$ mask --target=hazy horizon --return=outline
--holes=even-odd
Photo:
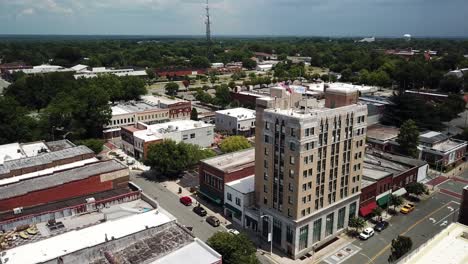
[[[415,37],[430,37],[453,38],[468,37],[468,24],[464,19],[468,11],[468,1],[460,0],[439,1],[435,0],[331,0],[327,1],[317,0],[211,0],[212,30],[214,36],[267,36],[330,37],[356,37],[365,36],[388,37],[398,37],[404,34],[410,34]],[[205,32],[204,17],[204,0],[36,0],[0,0],[0,34],[31,35],[98,35],[203,36]]]

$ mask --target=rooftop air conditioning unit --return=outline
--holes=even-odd
[[[91,198],[86,198],[86,202],[89,203],[95,203],[96,202],[94,197],[89,197]]]
[[[14,207],[13,212],[15,215],[20,214],[22,213],[23,207],[17,207],[19,208],[15,208]]]

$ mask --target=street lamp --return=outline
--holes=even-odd
[[[266,217],[269,219],[270,225],[269,223],[270,227],[270,231],[268,237],[268,239],[270,243],[270,255],[272,255],[273,241],[273,217],[270,215],[263,215],[259,217],[262,218]]]

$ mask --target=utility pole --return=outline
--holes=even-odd
[[[206,18],[205,22],[206,26],[206,33],[207,55],[208,59],[211,59],[212,55],[212,48],[211,29],[211,23],[209,9],[209,1],[207,0],[206,3]]]

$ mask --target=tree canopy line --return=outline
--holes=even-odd
[[[462,55],[468,54],[468,40],[416,39],[409,42],[396,39],[379,40],[373,43],[357,43],[352,39],[304,38],[260,38],[256,39],[224,38],[213,43],[213,57],[206,58],[206,46],[203,39],[160,39],[147,39],[142,42],[135,39],[80,40],[74,39],[28,41],[0,40],[0,57],[3,63],[21,61],[31,65],[50,63],[68,67],[80,63],[92,66],[120,67],[129,66],[152,68],[183,67],[204,68],[209,67],[210,63],[240,61],[250,68],[255,67],[255,61],[251,60],[255,51],[276,54],[283,61],[277,65],[273,76],[247,76],[242,72],[233,74],[231,84],[215,85],[218,77],[213,74],[199,78],[206,78],[215,90],[214,97],[201,88],[195,95],[197,100],[222,107],[236,106],[240,103],[232,101],[228,92],[236,85],[234,81],[244,78],[244,84],[267,84],[277,81],[302,77],[309,79],[333,79],[335,75],[321,76],[309,73],[303,64],[292,64],[286,57],[298,55],[311,57],[311,66],[326,68],[342,76],[342,81],[383,86],[395,86],[399,88],[392,100],[393,104],[385,114],[383,123],[399,126],[411,117],[420,129],[441,129],[442,122],[454,117],[461,111],[461,99],[456,95],[467,85],[468,77],[460,78],[444,75],[447,71],[468,66],[468,59]],[[71,73],[60,73],[26,76],[18,73],[13,76],[13,84],[5,90],[2,105],[1,140],[6,142],[47,138],[66,135],[70,138],[81,139],[99,137],[103,125],[110,119],[109,101],[136,99],[145,92],[144,81],[136,78],[120,78],[109,76],[86,80],[74,80]],[[431,88],[453,94],[446,103],[424,101],[400,92],[409,89]],[[437,50],[439,56],[427,61],[421,53],[409,59],[384,53],[388,49],[402,49]],[[171,84],[167,89],[169,94],[174,95],[178,88]],[[12,114],[11,109],[17,109]]]
[[[146,93],[145,82],[137,77],[118,77],[111,75],[104,75],[96,78],[75,80],[71,73],[51,73],[31,76],[27,76],[22,74],[16,75],[14,83],[4,90],[4,96],[0,96],[0,116],[2,117],[0,137],[2,142],[27,141],[42,139],[54,139],[64,137],[74,140],[94,138],[101,138],[103,126],[108,123],[111,117],[111,105],[108,103],[123,100],[136,100]]]

